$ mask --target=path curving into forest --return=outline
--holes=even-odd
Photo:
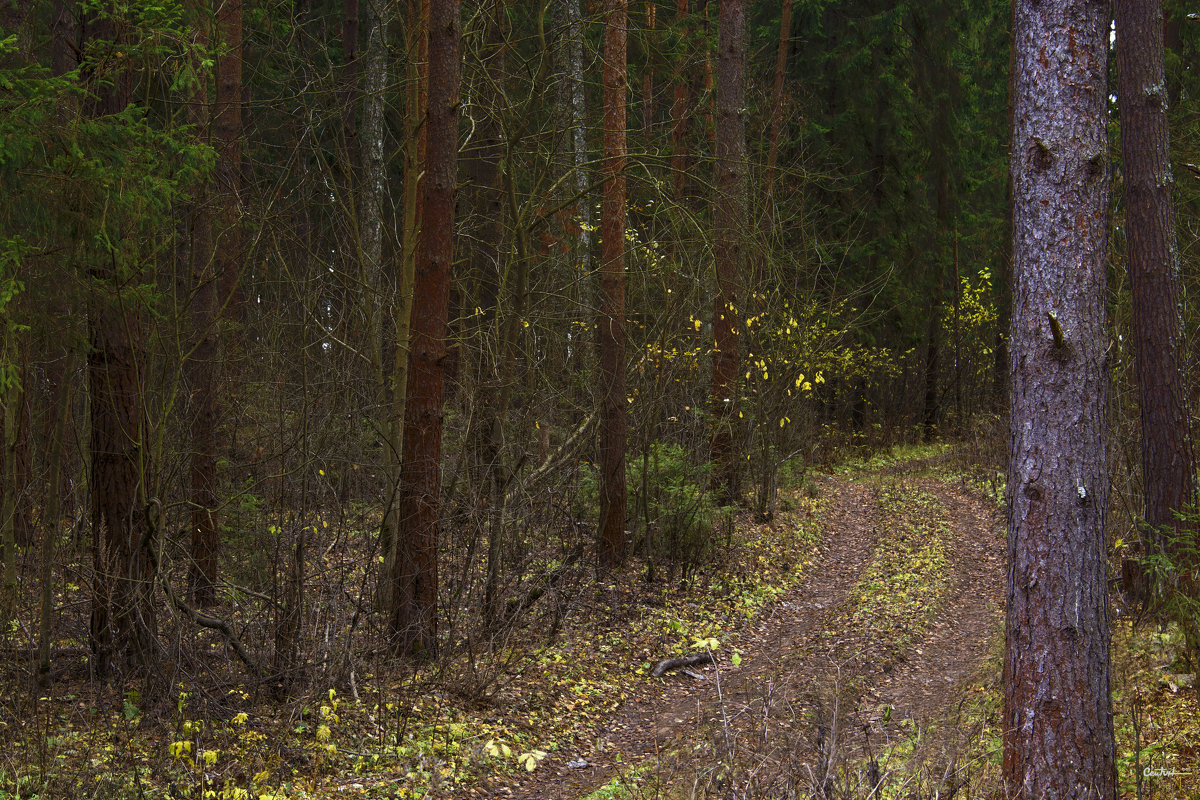
[[[645,683],[618,712],[593,752],[552,754],[535,773],[491,793],[526,800],[582,798],[614,780],[643,782],[642,796],[654,797],[658,788],[671,784],[697,796],[720,794],[727,782],[738,785],[738,795],[775,796],[789,791],[818,789],[831,775],[858,770],[889,743],[905,738],[940,750],[942,759],[959,758],[947,737],[973,735],[958,724],[964,694],[973,684],[998,680],[997,646],[1002,634],[1005,547],[1002,520],[995,503],[953,481],[918,474],[916,465],[905,470],[822,480],[820,491],[831,500],[823,519],[823,542],[802,583],[750,622],[735,641],[742,661],[735,667],[723,652],[716,666]],[[889,580],[879,569],[888,548],[901,547],[919,526],[940,532],[938,570],[916,583],[938,585],[937,601],[921,607],[916,620],[899,636],[880,629],[861,610],[864,582]],[[939,736],[913,736],[916,731],[939,730]],[[911,509],[907,502],[916,496],[925,505]],[[888,568],[894,571],[910,569],[903,561]]]

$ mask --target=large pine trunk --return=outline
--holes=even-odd
[[[429,84],[425,167],[422,188],[422,216],[414,281],[411,350],[398,516],[400,520],[394,571],[394,601],[390,622],[395,650],[427,659],[437,654],[438,554],[443,416],[450,280],[453,251],[454,207],[458,143],[459,45],[459,3],[455,0],[430,3],[429,30]]]
[[[746,221],[745,168],[746,155],[744,109],[745,101],[744,55],[745,51],[745,9],[741,0],[729,0],[720,4],[719,19],[715,171],[716,175],[716,196],[714,206],[714,251],[716,266],[716,289],[713,312],[714,344],[712,386],[714,429],[712,453],[714,487],[722,504],[737,499],[739,466],[738,429],[739,315],[743,265],[743,234]]]
[[[618,564],[624,559],[626,544],[625,529],[627,500],[625,462],[626,457],[625,306],[625,261],[626,135],[627,117],[626,102],[627,0],[605,0],[603,157],[602,176],[603,186],[601,232],[602,237],[600,303],[598,320],[602,383],[601,448],[601,479],[602,487],[598,550],[599,562],[604,569]]]
[[[1174,218],[1163,50],[1162,0],[1123,0],[1116,5],[1118,78],[1126,229],[1140,421],[1145,523],[1151,527],[1142,555],[1172,551],[1164,532],[1183,528],[1174,513],[1190,506],[1195,494],[1194,461],[1183,372],[1184,362],[1179,264]],[[1150,588],[1134,564],[1125,564],[1126,588],[1144,600]]]
[[[1008,482],[1009,579],[1006,630],[1003,774],[1008,798],[1116,798],[1116,783],[1109,671],[1110,622],[1108,613],[1105,526],[1109,486],[1105,448],[1108,396],[1105,278],[1109,194],[1106,67],[1109,23],[1108,4],[1082,0],[1054,3],[1020,0],[1014,26],[1014,106],[1011,161],[1014,210],[1010,460]]]

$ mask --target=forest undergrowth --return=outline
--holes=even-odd
[[[969,555],[959,544],[968,509],[990,509],[993,536],[1001,491],[994,468],[979,467],[965,449],[919,448],[894,451],[781,486],[782,511],[766,524],[741,511],[713,529],[728,540],[686,575],[649,581],[643,558],[604,579],[579,570],[535,612],[486,641],[464,634],[440,660],[416,668],[376,652],[344,653],[345,630],[326,633],[325,660],[291,688],[242,675],[218,634],[203,632],[205,647],[229,665],[221,682],[194,683],[183,666],[171,686],[100,685],[88,680],[83,639],[86,603],[70,599],[78,588],[65,576],[59,613],[78,617],[59,640],[52,683],[35,688],[20,623],[9,632],[0,714],[0,798],[210,798],[425,797],[750,798],[993,797],[998,795],[1002,609],[962,576]],[[1181,635],[1119,614],[1114,633],[1114,700],[1122,798],[1197,797],[1200,783],[1192,773],[1200,748],[1194,669],[1185,663]],[[349,537],[318,524],[309,543],[309,575],[331,570],[347,607],[374,560]],[[653,679],[648,673],[659,659],[711,650],[715,663]],[[983,609],[967,626],[982,644],[978,654],[957,649],[959,607]],[[834,575],[835,535],[861,551],[858,564]],[[945,672],[952,690],[922,690],[930,675]],[[186,620],[166,619],[167,631],[184,637]],[[333,569],[338,559],[361,562],[358,572]],[[811,594],[825,572],[833,595]],[[983,563],[993,578],[1001,564]]]

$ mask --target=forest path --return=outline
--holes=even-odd
[[[846,766],[867,763],[890,743],[904,740],[946,762],[946,773],[961,749],[948,739],[977,735],[956,724],[938,725],[960,715],[964,693],[980,675],[990,648],[1002,632],[1004,533],[997,505],[951,481],[920,475],[915,464],[900,470],[822,480],[820,491],[831,500],[823,520],[822,544],[802,583],[747,624],[732,644],[741,654],[741,663],[734,667],[723,644],[716,667],[674,673],[636,688],[591,753],[557,753],[521,782],[497,790],[494,795],[538,800],[542,798],[627,797],[631,795],[595,791],[615,781],[642,786],[632,797],[721,796],[736,783],[738,795],[771,796],[821,787]],[[888,556],[920,536],[932,536],[941,557],[930,572]],[[933,603],[912,603],[896,622],[886,603],[938,587]],[[937,736],[924,735],[932,726],[941,730]]]

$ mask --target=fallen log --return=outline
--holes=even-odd
[[[661,660],[650,671],[651,677],[659,678],[671,671],[684,668],[715,663],[715,659],[711,651],[696,653],[678,657]]]

